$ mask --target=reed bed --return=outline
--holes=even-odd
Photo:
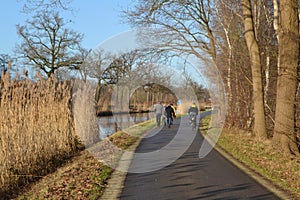
[[[72,97],[73,81],[68,81],[60,82],[54,78],[44,79],[40,78],[35,82],[27,79],[21,80],[10,80],[8,73],[1,75],[0,96],[0,192],[0,196],[10,190],[15,189],[18,185],[27,183],[27,182],[51,172],[62,160],[69,157],[74,154],[78,145],[78,138],[75,133],[75,128],[74,119],[72,111]]]
[[[99,134],[99,130],[97,114],[96,107],[95,92],[96,88],[89,82],[85,82],[79,79],[76,79],[73,89],[73,96],[72,101],[73,109],[73,113],[75,125],[75,132],[79,139],[80,143],[86,147],[89,147],[94,144],[100,140]]]

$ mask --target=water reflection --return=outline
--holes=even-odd
[[[136,113],[134,114],[116,114],[112,116],[107,116],[99,117],[99,133],[100,139],[102,139],[116,132],[117,131],[122,130],[131,126],[137,123],[139,123],[153,118],[155,114],[151,113]]]

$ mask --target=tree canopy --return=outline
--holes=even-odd
[[[36,67],[42,70],[47,76],[51,76],[57,70],[61,68],[78,69],[82,62],[82,57],[80,51],[81,47],[80,47],[83,35],[66,27],[67,23],[59,15],[59,13],[53,12],[44,12],[42,13],[38,13],[24,25],[17,25],[17,32],[21,39],[21,44],[17,48],[17,52],[22,55],[26,64]]]

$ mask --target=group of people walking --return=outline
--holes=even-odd
[[[176,112],[174,107],[172,103],[169,104],[165,106],[161,103],[163,102],[158,102],[158,103],[154,105],[154,111],[156,115],[156,120],[157,126],[161,126],[161,123],[164,123],[164,125],[168,125],[169,129],[173,124],[173,119],[176,118]]]
[[[159,102],[153,106],[156,116],[156,120],[157,126],[161,126],[161,122],[162,123],[166,126],[166,125],[170,128],[173,124],[174,117],[175,119],[176,117],[176,111],[172,103],[169,104],[165,106],[161,103],[163,102]],[[193,122],[195,126],[196,124],[196,118],[198,114],[198,108],[194,102],[190,107],[188,111],[189,116],[192,124]]]

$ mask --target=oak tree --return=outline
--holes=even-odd
[[[38,13],[24,25],[17,25],[17,32],[21,39],[21,44],[19,44],[16,51],[23,57],[26,64],[39,68],[49,77],[57,70],[61,68],[78,69],[82,61],[80,53],[80,46],[83,36],[82,34],[67,28],[67,23],[60,17],[58,13],[45,11],[42,13]]]
[[[251,67],[252,75],[253,95],[254,113],[254,125],[253,134],[260,137],[265,138],[267,137],[266,128],[265,116],[264,105],[263,86],[262,77],[262,70],[260,57],[260,53],[257,41],[255,37],[255,33],[253,24],[253,20],[250,0],[242,0],[242,9],[244,17],[245,38],[250,56]]]

